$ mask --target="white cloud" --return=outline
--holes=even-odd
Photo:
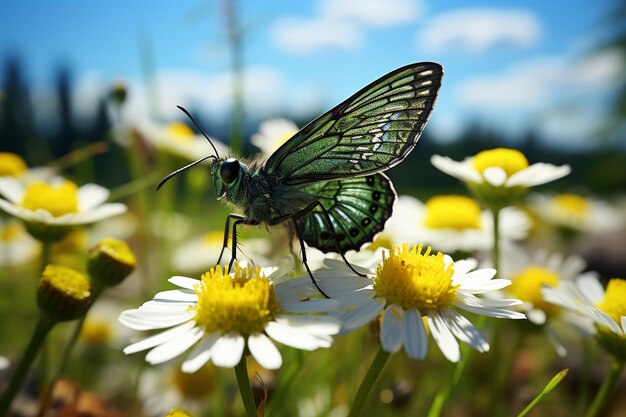
[[[341,19],[325,18],[308,19],[294,18],[283,18],[276,22],[271,30],[271,34],[276,45],[285,52],[305,54],[330,48],[345,49],[352,49],[361,44],[363,36],[362,32],[355,24]]]
[[[587,139],[597,131],[603,119],[602,114],[606,105],[607,94],[614,90],[622,80],[622,71],[623,54],[617,50],[607,50],[574,59],[565,55],[535,58],[520,62],[500,73],[480,76],[470,78],[461,83],[455,92],[455,99],[463,109],[474,115],[492,119],[496,117],[504,124],[524,123],[533,125],[548,137],[581,140]]]
[[[535,58],[515,64],[502,73],[472,77],[463,82],[457,91],[459,101],[466,106],[479,108],[500,109],[505,106],[530,110],[540,108],[560,97],[568,97],[601,93],[613,88],[620,79],[622,55],[618,50],[607,50],[575,60],[564,56],[556,56]]]
[[[277,20],[271,29],[271,35],[275,44],[284,52],[306,54],[321,51],[332,48],[348,50],[358,47],[362,42],[368,29],[374,27],[389,27],[415,21],[421,13],[421,0],[318,0],[316,11],[313,16],[304,18],[300,17],[285,17]]]
[[[504,46],[529,47],[535,45],[540,38],[542,29],[539,19],[532,13],[526,10],[516,9],[466,8],[443,13],[429,20],[426,25],[415,37],[419,47],[429,51],[445,51],[449,50],[476,53],[484,52],[495,47]]]
[[[321,0],[319,4],[320,15],[353,20],[360,23],[373,26],[391,26],[411,22],[417,19],[422,11],[421,3],[411,0]]]

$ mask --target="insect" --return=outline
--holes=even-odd
[[[221,258],[228,243],[229,232],[232,237],[232,263],[236,257],[236,230],[238,225],[288,225],[300,242],[303,263],[316,286],[307,262],[304,242],[325,252],[338,252],[350,268],[344,253],[349,250],[358,250],[382,231],[393,210],[396,194],[390,179],[382,172],[403,161],[415,146],[433,109],[443,76],[443,67],[438,63],[422,62],[399,68],[371,83],[343,102],[306,125],[264,161],[245,162],[234,158],[222,158],[212,144],[215,153],[174,171],[162,180],[157,189],[173,176],[211,157],[212,181],[218,197],[238,209],[243,214],[229,214],[226,220]],[[180,107],[186,114],[199,127],[187,111]]]

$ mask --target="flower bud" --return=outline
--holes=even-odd
[[[91,302],[91,289],[90,284],[86,276],[79,272],[70,268],[64,266],[51,264],[47,266],[42,273],[39,283],[37,293],[37,301],[41,311],[55,321],[66,321],[75,319],[81,316],[87,309]]]
[[[134,269],[136,265],[136,258],[126,243],[120,240],[112,238],[102,238],[89,252],[87,269],[94,285],[98,289],[103,289],[117,285],[123,281]]]

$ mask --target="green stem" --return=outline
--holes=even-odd
[[[372,389],[374,384],[381,372],[391,354],[383,350],[382,345],[378,351],[357,392],[356,396],[352,404],[348,417],[354,417],[359,416],[368,397]]]
[[[499,224],[500,210],[501,209],[497,208],[492,209],[493,221],[493,266],[496,271],[499,272],[500,266],[500,247],[499,228]]]
[[[248,376],[246,360],[245,356],[243,356],[240,362],[235,368],[236,377],[239,389],[247,416],[250,417],[258,417],[258,416],[252,391]]]
[[[48,405],[50,399],[54,390],[54,386],[66,367],[71,353],[76,345],[89,310],[102,291],[94,288],[93,292],[93,296],[91,304],[75,325],[69,340],[66,345],[60,362],[55,372],[52,376],[50,383],[40,401],[39,409],[37,415],[39,417],[43,416]]]
[[[15,396],[22,385],[23,381],[35,358],[40,350],[47,335],[56,323],[56,322],[44,317],[40,315],[36,326],[30,341],[13,375],[9,386],[0,399],[0,416],[5,416]]]
[[[598,417],[606,405],[612,394],[621,372],[624,366],[624,362],[613,359],[610,369],[609,375],[605,379],[602,384],[591,405],[584,417]]]
[[[49,352],[50,348],[48,342],[44,341],[42,343],[38,366],[39,370],[39,389],[41,390],[45,387],[48,376],[48,371],[50,359],[49,358],[50,354]],[[44,241],[42,241],[42,249],[40,263],[39,274],[36,280],[39,280],[45,268],[51,261],[52,243]]]
[[[50,242],[42,241],[42,249],[40,261],[40,267],[38,272],[39,274],[37,277],[38,280],[45,267],[50,263],[51,259],[51,248],[52,244]]]

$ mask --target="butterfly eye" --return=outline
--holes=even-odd
[[[229,158],[223,162],[220,168],[220,174],[222,181],[225,185],[229,185],[235,181],[239,174],[240,170],[240,165],[239,161],[233,158]]]

